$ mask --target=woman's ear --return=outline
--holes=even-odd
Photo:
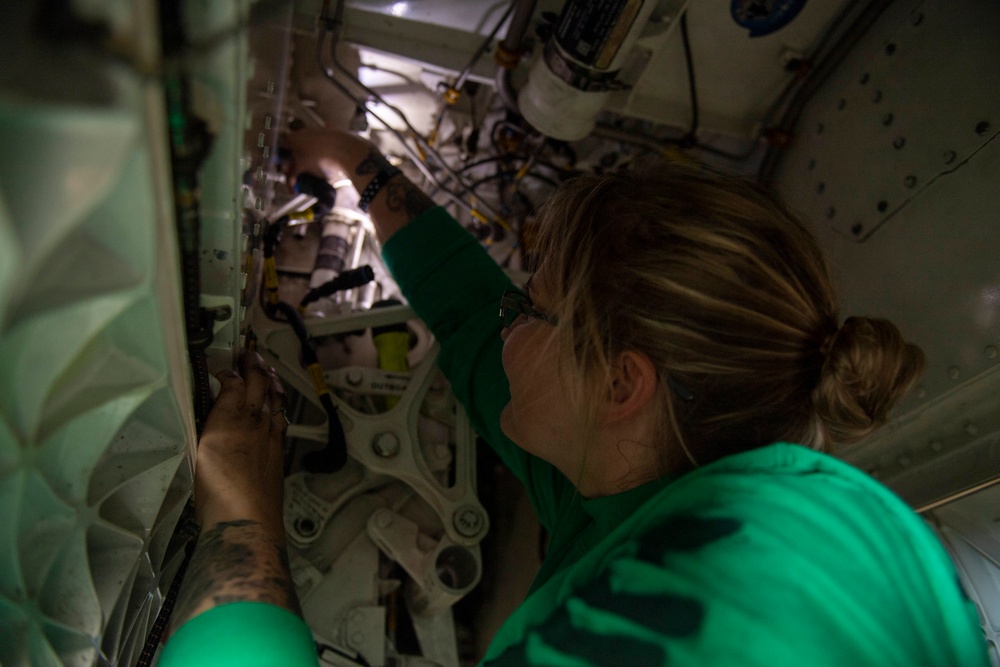
[[[618,355],[612,364],[609,390],[606,397],[602,413],[602,420],[606,425],[632,418],[648,407],[658,394],[658,375],[654,364],[649,356],[642,352],[631,350],[626,350]]]

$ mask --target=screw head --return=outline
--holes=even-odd
[[[357,386],[360,385],[363,379],[363,373],[361,369],[353,368],[347,371],[346,378],[347,383],[353,386]]]
[[[894,115],[891,113],[885,113],[882,119],[882,123],[885,127],[891,125],[894,119]]]
[[[906,142],[905,137],[900,136],[893,140],[893,146],[896,150],[901,149],[905,146]]]
[[[952,164],[957,158],[957,153],[954,151],[946,151],[943,156],[945,164]]]
[[[389,432],[382,432],[376,436],[372,444],[373,449],[378,456],[385,458],[390,458],[395,456],[399,453],[400,447],[400,442],[395,433]]]
[[[985,356],[990,359],[995,359],[998,355],[998,347],[991,345],[985,347],[984,352]]]
[[[948,368],[947,373],[949,379],[956,380],[960,378],[961,374],[960,369],[956,366],[952,366]]]
[[[904,186],[907,188],[914,188],[917,182],[917,178],[912,175],[908,175],[904,180]]]
[[[477,508],[469,506],[464,506],[457,509],[453,515],[453,524],[458,533],[465,537],[475,537],[481,533],[485,525],[485,518]]]

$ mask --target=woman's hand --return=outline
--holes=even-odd
[[[219,522],[239,520],[257,521],[283,539],[283,497],[284,437],[288,424],[284,411],[287,406],[287,400],[277,376],[257,353],[245,353],[240,360],[241,374],[226,370],[217,375],[222,387],[208,418],[198,448],[195,473],[195,505],[203,532]]]
[[[247,353],[240,358],[241,375],[231,371],[217,374],[222,387],[207,421],[198,447],[195,476],[195,505],[200,525],[199,538],[178,596],[171,625],[176,629],[192,618],[219,605],[243,601],[271,603],[301,614],[289,570],[283,521],[283,471],[286,398],[276,375],[256,353]]]

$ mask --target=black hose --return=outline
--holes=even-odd
[[[314,387],[328,418],[328,437],[326,447],[322,450],[306,454],[302,459],[302,466],[306,471],[316,473],[330,473],[338,471],[343,468],[347,460],[347,447],[346,436],[336,407],[322,378],[322,372],[319,366],[314,341],[310,338],[303,319],[297,309],[285,302],[278,302],[272,308],[284,315],[300,342],[302,363],[309,368]]]

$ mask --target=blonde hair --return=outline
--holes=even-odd
[[[772,194],[750,182],[685,165],[659,162],[633,166],[624,172],[580,177],[561,186],[539,212],[538,256],[545,265],[554,299],[551,309],[559,319],[559,346],[585,375],[581,390],[590,416],[597,398],[588,394],[612,376],[610,364],[621,351],[634,349],[650,356],[665,386],[668,377],[691,392],[693,400],[683,401],[676,391],[663,390],[664,424],[695,465],[781,440],[820,449],[832,442],[856,442],[876,429],[923,369],[924,357],[919,348],[905,342],[897,328],[886,320],[851,317],[840,326],[837,302],[823,256],[811,232]]]

